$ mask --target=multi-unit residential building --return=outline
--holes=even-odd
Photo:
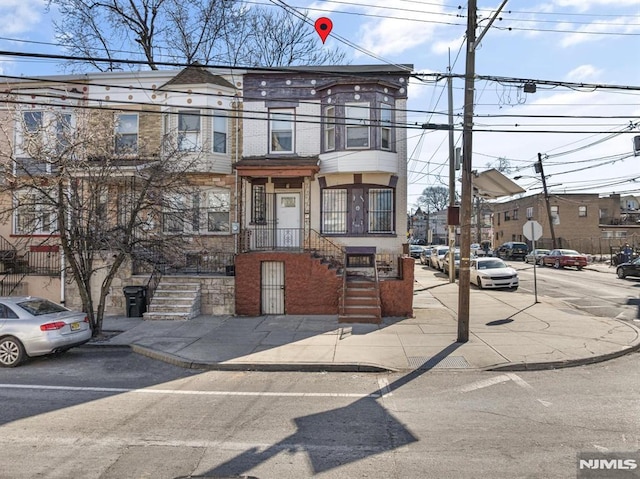
[[[92,199],[95,225],[110,225],[110,232],[132,226],[137,241],[127,241],[127,259],[117,271],[105,303],[107,314],[128,313],[122,287],[136,285],[146,288],[149,318],[184,318],[199,314],[340,314],[344,321],[379,321],[381,316],[412,314],[413,263],[401,254],[406,238],[406,110],[408,77],[412,67],[366,66],[314,67],[264,71],[218,70],[195,65],[182,70],[74,75],[15,81],[3,88],[0,149],[6,177],[1,200],[10,214],[0,227],[3,285],[11,284],[11,290],[61,300],[73,307],[82,306],[72,280],[65,275],[65,258],[60,254],[57,212],[33,198],[73,167],[77,172],[65,185],[69,192],[98,172],[109,172],[78,196]],[[136,192],[143,188],[155,165],[163,164],[170,172],[150,203],[136,210]],[[107,266],[122,252],[115,243],[96,243],[96,261]],[[57,150],[34,150],[34,137],[42,135],[57,139]],[[102,143],[71,143],[61,137],[75,130]],[[109,268],[95,268],[92,291],[99,291]],[[68,225],[86,216],[81,208],[64,218]],[[60,147],[73,162],[64,164]],[[176,238],[176,248],[165,247]]]
[[[243,156],[234,168],[241,181],[241,249],[236,259],[236,314],[339,314],[344,321],[379,321],[381,315],[396,316],[412,314],[413,264],[401,255],[406,238],[406,131],[402,126],[406,124],[407,85],[411,67],[369,66],[338,67],[295,68],[275,71],[248,72],[244,77],[243,98]],[[352,281],[357,275],[363,282]]]
[[[611,247],[617,247],[626,243],[640,244],[640,225],[633,209],[633,196],[623,200],[618,193],[605,196],[597,194],[551,194],[548,199],[553,225],[553,232],[556,239],[556,247],[572,248],[585,253],[609,253]],[[498,246],[506,241],[527,241],[522,230],[524,224],[529,220],[535,220],[543,226],[543,237],[537,242],[537,246],[551,248],[553,244],[546,199],[544,193],[526,196],[506,202],[494,203],[493,212],[494,246]]]

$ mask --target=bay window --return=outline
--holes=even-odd
[[[178,112],[178,150],[183,151],[195,151],[201,147],[201,120],[199,112],[194,114],[192,110],[183,110]]]
[[[223,153],[223,154],[227,152],[227,123],[228,125],[227,116],[223,113],[219,112],[215,112],[213,119],[213,128],[212,135],[213,139],[212,146],[212,151],[215,153]]]
[[[386,104],[381,104],[380,107],[381,140],[381,149],[388,150],[392,149],[392,110],[390,105]]]
[[[369,103],[345,103],[345,110],[346,136],[346,148],[369,148],[369,132],[370,116]]]
[[[329,106],[325,108],[324,129],[324,145],[325,151],[330,151],[335,150],[335,106]]]

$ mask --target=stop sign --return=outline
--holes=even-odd
[[[537,221],[531,220],[526,222],[523,226],[523,234],[528,240],[532,241],[536,241],[542,237],[542,226]]]

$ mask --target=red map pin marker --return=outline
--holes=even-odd
[[[321,17],[316,20],[315,25],[315,29],[320,37],[324,45],[326,39],[330,33],[332,29],[333,25],[330,19],[325,17]]]

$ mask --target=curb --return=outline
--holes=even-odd
[[[188,369],[208,370],[217,371],[249,371],[272,372],[367,372],[371,373],[392,372],[397,372],[396,370],[373,364],[361,363],[350,364],[348,363],[332,363],[328,364],[318,363],[297,363],[293,364],[281,363],[208,363],[188,360],[179,356],[154,350],[146,347],[133,344],[129,346],[132,351],[144,356]]]
[[[491,366],[483,370],[488,371],[535,371],[559,369],[588,365],[608,361],[640,350],[640,339],[636,344],[630,347],[614,352],[588,358],[583,358],[572,360],[556,361],[532,363],[510,363],[502,365]]]

